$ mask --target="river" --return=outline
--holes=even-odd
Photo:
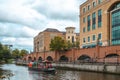
[[[0,68],[1,68],[0,71],[0,75],[3,74],[5,73],[3,72],[9,72],[13,73],[13,76],[10,77],[10,80],[120,80],[120,75],[105,74],[101,73],[88,72],[78,71],[62,70],[57,70],[57,73],[53,75],[54,74],[46,74],[41,72],[29,71],[27,67],[23,66],[18,66],[14,64],[3,64],[5,65],[1,65]],[[6,80],[8,79],[3,79]]]

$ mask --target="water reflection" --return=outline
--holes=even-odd
[[[3,65],[1,68],[5,70],[9,70],[14,74],[15,74],[14,76],[9,79],[12,80],[119,80],[120,78],[120,76],[118,75],[103,74],[99,73],[83,72],[79,71],[75,71],[61,70],[57,70],[57,74],[53,75],[54,74],[47,74],[42,72],[28,71],[28,68],[26,67],[21,66],[17,66],[13,64],[5,64],[7,65]],[[0,72],[0,74],[2,73],[4,72]]]

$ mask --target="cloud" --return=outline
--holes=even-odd
[[[12,4],[5,3],[7,4],[0,4],[0,21],[3,22],[16,23],[26,25],[33,28],[40,28],[41,25],[43,28],[43,24],[47,22],[44,21],[46,21],[46,17],[43,15],[39,13],[35,10],[22,5],[23,4],[19,5],[15,5],[11,3]]]
[[[42,31],[46,28],[55,28],[60,30],[61,31],[65,30],[65,27],[72,26],[76,27],[76,31],[79,31],[79,5],[87,0],[0,0],[0,42],[4,43],[5,44],[13,44],[15,48],[16,47],[19,48],[32,49],[33,45],[33,37],[37,35],[40,31]]]
[[[43,1],[37,0],[36,2],[32,4],[32,7],[41,13],[47,16],[48,18],[58,20],[58,19],[63,20],[61,19],[72,20],[76,20],[78,16],[77,15],[79,11],[78,6],[79,5],[75,3],[77,3],[76,0],[41,0]]]
[[[1,42],[6,45],[6,44],[9,45],[13,45],[12,49],[19,48],[19,49],[23,49],[32,50],[33,42],[32,44],[33,38],[22,38],[8,37],[3,37],[2,39],[1,37]],[[28,41],[28,39],[29,39],[29,40]]]
[[[3,37],[13,37],[20,38],[18,37],[23,38],[33,38],[33,36],[38,35],[36,34],[40,31],[38,30],[36,30],[26,26],[16,24],[6,23],[2,24],[4,23],[0,23],[0,36]]]

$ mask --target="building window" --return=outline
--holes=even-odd
[[[96,28],[96,15],[95,11],[92,15],[92,30],[95,30]]]
[[[86,28],[84,26],[83,31],[83,33],[86,32]]]
[[[98,39],[101,40],[102,38],[102,34],[100,34],[102,33],[98,34]]]
[[[111,16],[112,14],[112,33],[111,31],[112,35],[112,45],[119,45],[120,43],[120,8],[116,8],[112,13]],[[115,6],[119,6],[120,7],[120,3]]]
[[[86,22],[86,18],[84,17],[83,19],[83,23],[85,23]]]
[[[74,43],[74,36],[72,36],[72,43]]]
[[[90,42],[90,37],[88,37],[88,42]]]
[[[90,24],[91,26],[90,22],[91,23],[90,19],[90,15],[88,15],[87,18],[87,31],[90,31]]]
[[[83,43],[87,42],[86,41],[86,38],[83,38]]]
[[[103,0],[98,0],[98,4],[100,4],[102,1]]]
[[[96,39],[95,35],[93,35],[92,40],[95,41]]]
[[[88,10],[90,10],[90,5],[88,5]]]
[[[84,14],[86,10],[84,9],[86,8],[83,8],[83,12]]]
[[[93,2],[93,7],[97,6],[96,5],[96,2]]]
[[[100,10],[102,9],[98,10],[98,27],[99,29],[102,25],[102,10]]]
[[[68,39],[70,39],[70,36],[68,36]]]

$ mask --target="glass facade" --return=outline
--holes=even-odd
[[[96,26],[96,15],[95,11],[92,15],[92,30],[95,30]]]
[[[98,10],[98,27],[101,27],[102,25],[102,10],[100,10],[102,9]]]
[[[90,19],[90,15],[88,15],[87,18],[87,31],[90,31],[90,24],[91,26],[90,22],[91,23]]]
[[[113,10],[111,14],[112,14],[112,45],[116,45],[120,44],[120,4],[116,5],[116,7],[118,9]],[[118,7],[119,5],[119,9]]]

